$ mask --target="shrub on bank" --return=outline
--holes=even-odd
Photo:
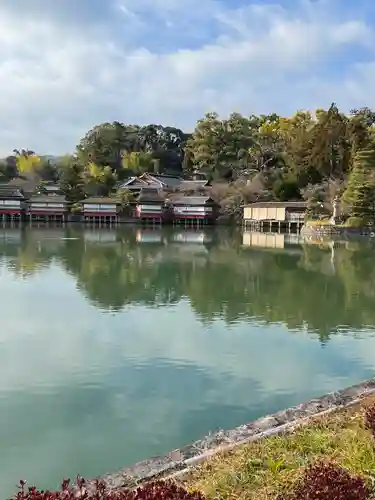
[[[367,486],[363,478],[356,476],[351,476],[346,470],[331,463],[318,462],[306,469],[301,480],[295,487],[292,492],[278,497],[278,500],[366,500],[371,496],[371,491]]]
[[[76,482],[73,486],[69,480],[64,480],[59,491],[47,491],[39,490],[34,487],[26,488],[26,481],[20,481],[19,492],[12,500],[75,500],[79,499],[84,500],[204,500],[203,494],[199,492],[189,492],[184,488],[171,481],[155,481],[146,484],[133,490],[127,490],[107,491],[104,483],[100,481],[96,481],[93,488],[86,489],[86,481],[82,478],[77,478]]]

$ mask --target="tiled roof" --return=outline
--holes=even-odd
[[[10,185],[7,183],[5,184],[0,184],[0,199],[24,199],[23,195],[18,188]]]
[[[34,195],[30,197],[30,202],[39,202],[46,203],[50,202],[59,203],[66,203],[66,197],[63,195],[51,195],[45,196],[47,195]]]
[[[207,203],[208,201],[212,201],[213,202],[212,198],[211,198],[207,196],[173,196],[175,197],[171,197],[170,201],[174,204],[195,205],[203,205]]]
[[[169,175],[157,174],[148,174],[147,177],[152,180],[156,180],[164,185],[169,188],[174,188],[179,186],[183,180],[181,177]]]
[[[137,198],[137,202],[157,202],[164,203],[164,198],[160,194],[157,189],[143,188]]]

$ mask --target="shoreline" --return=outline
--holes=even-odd
[[[96,479],[103,481],[109,491],[124,488],[130,488],[154,479],[180,477],[187,475],[192,468],[219,454],[229,452],[245,444],[265,438],[287,432],[292,432],[296,428],[308,424],[313,420],[336,411],[343,410],[360,404],[364,398],[375,395],[375,377],[336,392],[332,392],[290,408],[282,410],[229,430],[222,430],[175,450],[163,456],[152,457],[112,473],[108,473],[96,478],[87,481],[87,487],[93,486]]]
[[[300,232],[301,237],[328,236],[369,236],[375,233],[375,227],[365,226],[356,228],[352,227],[347,227],[338,225],[322,224],[315,224],[313,225],[308,223],[303,225]]]

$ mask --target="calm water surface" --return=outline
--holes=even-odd
[[[10,496],[20,476],[41,487],[56,487],[62,477],[80,474],[89,477],[112,471],[150,456],[164,453],[221,428],[229,428],[321,394],[355,383],[375,375],[375,247],[371,240],[350,243],[300,244],[279,237],[227,231],[90,230],[37,228],[32,230],[0,229],[0,495]]]

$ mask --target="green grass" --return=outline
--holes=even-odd
[[[364,428],[362,407],[354,411],[342,411],[320,419],[291,433],[265,439],[242,446],[230,453],[219,455],[194,469],[183,481],[186,487],[203,491],[209,499],[254,499],[258,500],[273,499],[281,492],[293,486],[306,466],[320,459],[329,459],[355,473],[364,477],[371,485],[375,479],[375,457],[372,434]]]

